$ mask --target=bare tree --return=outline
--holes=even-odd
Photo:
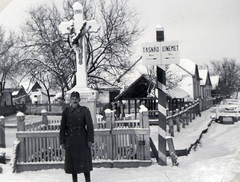
[[[112,1],[100,0],[95,1],[80,1],[84,8],[84,15],[86,20],[96,19],[98,23],[101,27],[101,31],[97,35],[91,34],[87,34],[86,38],[87,42],[87,61],[86,59],[87,67],[88,81],[89,85],[93,88],[99,89],[100,86],[106,85],[117,86],[120,80],[121,76],[127,72],[131,71],[132,65],[135,65],[135,63],[131,63],[131,57],[134,52],[134,43],[142,33],[143,29],[139,28],[139,19],[136,12],[132,8],[128,6],[128,0],[116,0]],[[66,0],[64,4],[65,10],[67,16],[66,19],[71,20],[73,13],[71,10],[69,14],[69,9],[75,1],[68,1]]]
[[[3,27],[0,26],[0,93],[0,105],[2,100],[2,95],[5,88],[6,82],[9,81],[9,83],[16,84],[15,79],[18,74],[19,76],[20,70],[19,68],[21,67],[20,62],[18,51],[18,50],[15,46],[18,40],[17,36],[12,32],[9,32],[8,34],[4,31]]]
[[[210,61],[212,68],[211,75],[219,75],[220,77],[220,93],[226,96],[228,95],[228,96],[239,90],[240,82],[239,78],[240,72],[240,65],[236,63],[236,60],[234,59],[223,58],[223,60]]]
[[[64,42],[64,39],[59,32],[58,27],[62,20],[59,11],[55,5],[50,6],[44,3],[35,9],[31,9],[29,12],[30,17],[22,28],[23,32],[22,41],[22,47],[25,53],[25,59],[24,59],[26,71],[27,74],[31,73],[34,79],[38,78],[42,83],[47,80],[42,79],[41,73],[50,73],[52,78],[55,82],[48,82],[49,88],[55,88],[57,87],[61,89],[63,97],[64,99],[64,91],[71,89],[71,82],[73,81],[74,75],[76,71],[75,60],[75,55],[66,42]],[[39,74],[37,77],[36,73]],[[46,91],[48,92],[48,88]]]
[[[120,75],[131,70],[127,69],[131,66],[130,60],[134,49],[133,45],[143,30],[138,28],[138,22],[137,15],[128,5],[126,0],[119,0],[106,3],[106,0],[98,0],[94,1],[83,1],[85,19],[88,20],[95,18],[101,27],[101,31],[97,35],[89,34],[86,35],[87,58],[86,62],[88,78],[88,85],[95,89],[105,85],[118,85],[116,81]],[[72,0],[68,0],[63,2],[65,13],[63,16],[56,6],[42,5],[35,9],[31,9],[29,13],[30,17],[23,29],[24,35],[22,40],[26,58],[25,61],[25,65],[28,71],[41,66],[43,71],[50,72],[55,79],[55,82],[62,91],[70,90],[74,85],[75,81],[76,68],[75,53],[69,46],[66,41],[66,38],[59,33],[58,26],[63,21],[72,19],[73,15],[73,12],[71,8],[74,1]]]
[[[52,73],[41,67],[41,65],[40,64],[37,68],[30,70],[31,80],[29,81],[33,82],[37,82],[45,89],[48,99],[48,103],[51,103],[51,91],[53,91],[57,89],[54,87],[57,87],[56,80]],[[51,111],[51,105],[49,105],[49,111]]]

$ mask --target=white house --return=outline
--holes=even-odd
[[[42,87],[39,85],[40,84],[36,82],[33,86],[29,93],[30,98],[32,102],[32,104],[43,104],[48,103],[48,99],[47,94],[46,94],[42,91]]]
[[[192,101],[197,99],[201,97],[200,92],[200,82],[201,78],[200,78],[198,69],[198,65],[188,59],[180,59],[180,63],[178,64],[170,64],[166,74],[168,79],[170,77],[177,82],[177,86],[185,91],[189,94],[189,101]]]
[[[207,69],[203,69],[205,70],[199,70],[199,74],[201,78],[202,78],[200,82],[201,94],[202,101],[200,106],[201,110],[204,110],[210,107],[211,105],[212,107],[213,102],[213,98],[211,96],[212,85],[209,72]]]

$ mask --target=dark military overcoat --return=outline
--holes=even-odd
[[[62,114],[62,118],[60,130],[60,144],[65,144],[66,149],[65,150],[65,163],[64,168],[66,173],[70,173],[72,174],[88,172],[92,170],[92,162],[91,149],[88,147],[87,142],[94,142],[94,131],[92,119],[89,109],[86,107],[80,105],[75,108],[71,107],[67,107]]]

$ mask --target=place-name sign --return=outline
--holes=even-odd
[[[143,65],[155,65],[170,64],[179,63],[179,46],[178,41],[169,41],[165,42],[156,42],[142,43],[142,61]]]

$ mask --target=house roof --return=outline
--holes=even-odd
[[[172,98],[190,98],[190,95],[185,91],[179,87],[174,87],[176,88],[169,89],[167,90],[167,94]]]
[[[33,86],[31,90],[33,92],[37,90],[37,89],[41,89],[42,88],[37,81]]]
[[[212,89],[216,89],[216,88],[219,84],[220,79],[219,75],[215,75],[217,76],[210,76],[211,81],[212,85]]]
[[[133,82],[128,88],[123,91],[117,96],[115,98],[116,100],[120,100],[131,99],[147,97],[148,95],[148,91],[150,92],[151,89],[154,88],[155,84],[155,82],[151,80],[151,79],[147,74],[143,74]]]
[[[196,64],[192,61],[188,59],[180,59],[180,63],[178,65],[182,67],[180,68],[182,68],[187,72],[194,76],[195,74]]]
[[[188,59],[180,59],[180,63],[178,64],[171,64],[169,67],[168,71],[175,75],[180,76],[185,76],[190,75],[188,76],[195,77],[195,75],[198,80],[202,80],[201,79],[199,75],[198,68],[197,64],[196,64],[192,61]]]
[[[211,79],[210,81],[209,71],[206,69],[202,70],[199,70],[199,76],[203,79],[200,81],[200,85],[211,85]]]
[[[22,87],[12,93],[13,98],[14,97],[18,97],[23,95],[27,95],[27,94],[23,86]]]

